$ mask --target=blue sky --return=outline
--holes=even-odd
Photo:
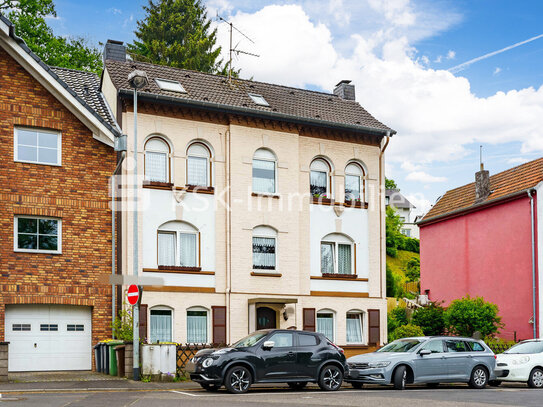
[[[256,46],[242,41],[239,47],[262,55],[258,60],[242,57],[235,61],[244,76],[288,85],[329,91],[339,79],[352,79],[357,88],[357,100],[379,119],[399,131],[391,143],[387,159],[387,172],[419,207],[425,209],[448,189],[471,182],[478,167],[479,144],[483,144],[485,166],[493,173],[541,156],[543,145],[543,38],[476,62],[453,74],[447,70],[464,62],[542,34],[543,1],[537,0],[510,1],[500,0],[310,0],[288,1],[209,0],[205,2],[213,16],[218,10],[256,40]],[[137,19],[143,18],[142,5],[148,1],[103,1],[83,2],[56,0],[58,18],[50,21],[55,33],[62,35],[83,35],[93,43],[104,42],[109,38],[131,42]],[[219,26],[219,42],[226,49],[227,38],[224,26]]]

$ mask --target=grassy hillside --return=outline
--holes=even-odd
[[[413,258],[417,258],[420,259],[420,255],[417,253],[402,250],[398,250],[398,254],[395,258],[387,255],[386,258],[387,265],[390,267],[395,277],[400,284],[404,285],[407,280],[406,279],[405,272],[407,263]]]

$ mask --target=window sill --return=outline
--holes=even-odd
[[[144,181],[142,187],[145,188],[153,189],[166,190],[171,190],[173,187],[173,183],[162,182],[152,181]]]
[[[281,273],[271,272],[265,272],[257,271],[253,271],[252,273],[251,271],[251,276],[268,277],[281,277],[282,275]]]
[[[188,274],[211,275],[215,275],[215,272],[205,271],[201,271],[201,267],[191,267],[169,266],[159,266],[155,269],[147,268],[143,268],[142,271],[145,272],[152,272],[169,273]]]
[[[322,276],[310,276],[310,279],[314,279],[333,280],[337,280],[364,281],[368,281],[368,278],[358,278],[356,274],[347,275],[337,274],[322,274]]]
[[[355,208],[364,209],[368,209],[368,204],[367,202],[355,201],[345,201],[343,204],[344,207]]]
[[[62,165],[62,163],[49,163],[33,161],[30,161],[15,159],[14,162],[22,163],[27,164],[43,165],[57,167],[61,167]]]
[[[253,192],[252,191],[251,196],[256,197],[266,197],[278,199],[280,198],[280,195],[271,193],[257,193]]]
[[[181,187],[181,188],[176,187],[176,190],[180,190],[188,192],[206,194],[214,195],[214,187],[197,186],[191,185],[186,185],[185,187]]]
[[[55,255],[60,255],[63,253],[60,251],[48,251],[44,250],[24,249],[14,249],[14,252],[21,253],[31,253],[36,254]]]
[[[335,201],[333,199],[317,197],[312,197],[311,203],[314,204],[326,205],[330,206],[335,204],[334,203]]]

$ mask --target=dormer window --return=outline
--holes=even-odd
[[[254,102],[255,103],[258,105],[265,106],[269,106],[268,102],[266,100],[262,95],[251,93],[249,93],[249,95]]]
[[[176,92],[182,93],[186,93],[186,91],[182,85],[177,81],[173,81],[164,79],[160,79],[156,78],[155,80],[157,84],[160,88],[162,90]]]

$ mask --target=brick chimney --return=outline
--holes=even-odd
[[[342,99],[346,100],[350,100],[354,101],[355,99],[355,87],[352,83],[351,85],[351,80],[343,80],[338,83],[334,89],[333,93]]]
[[[480,171],[475,174],[475,184],[476,202],[484,201],[490,194],[490,181],[489,170],[484,170],[484,166],[481,162]]]
[[[105,45],[104,52],[104,60],[126,61],[126,48],[122,41],[117,41],[108,39]]]

